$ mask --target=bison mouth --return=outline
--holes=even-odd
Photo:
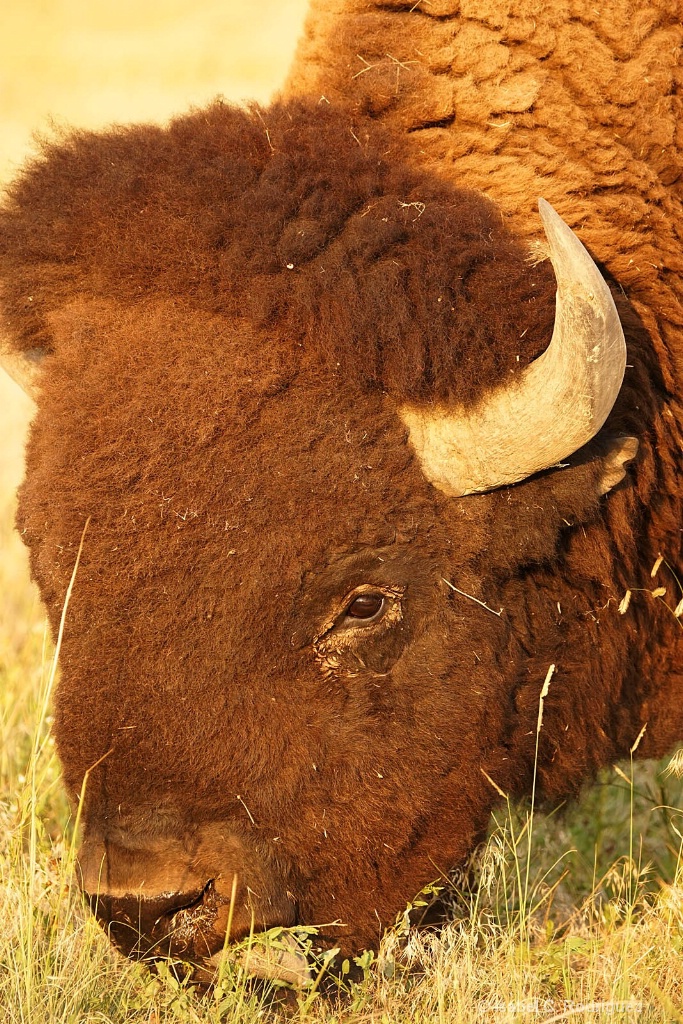
[[[230,920],[230,899],[217,890],[214,879],[210,879],[203,888],[184,894],[183,903],[179,906],[177,894],[161,895],[152,899],[141,899],[134,896],[113,899],[105,895],[89,897],[90,907],[114,944],[124,956],[153,965],[160,960],[180,961],[183,965],[179,972],[203,986],[210,985],[226,960],[243,968],[249,976],[305,988],[313,979],[307,958],[294,937],[284,928],[275,928],[232,946],[225,944]]]

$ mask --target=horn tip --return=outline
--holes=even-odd
[[[560,215],[548,201],[539,196],[538,203],[539,213],[547,236],[559,237],[566,238],[572,236],[576,237],[571,229]]]

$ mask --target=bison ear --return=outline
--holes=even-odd
[[[598,469],[596,482],[597,494],[601,496],[607,493],[625,478],[627,463],[636,457],[639,445],[638,439],[633,436],[626,435],[624,436],[608,437],[602,443],[603,453],[596,458]]]
[[[521,565],[552,561],[572,529],[586,526],[600,518],[604,505],[603,497],[626,477],[629,462],[637,455],[638,441],[634,436],[606,434],[596,438],[577,452],[567,462],[518,484],[491,494],[468,498],[466,502],[487,502],[488,508],[487,541],[484,552],[488,568],[493,564],[502,572],[516,571]]]
[[[42,349],[37,348],[26,351],[18,351],[13,348],[5,336],[0,335],[0,365],[33,401],[37,401],[38,381],[40,370],[40,364],[45,354]]]
[[[524,491],[534,487],[536,493],[546,500],[541,503],[555,510],[566,524],[577,524],[587,522],[599,515],[603,503],[600,499],[626,478],[629,462],[636,457],[640,444],[635,436],[605,432],[600,434],[564,463],[509,490],[522,492],[520,496],[524,501]]]

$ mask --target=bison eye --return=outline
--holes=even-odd
[[[346,616],[351,619],[368,620],[376,618],[382,612],[385,602],[385,598],[382,593],[374,592],[368,592],[357,595],[346,609]]]

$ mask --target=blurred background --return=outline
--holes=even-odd
[[[308,0],[260,0],[250,5],[238,0],[22,0],[3,0],[0,39],[0,186],[12,179],[32,149],[34,134],[49,132],[51,125],[97,128],[115,122],[148,120],[163,121],[193,105],[202,105],[219,93],[234,101],[253,98],[266,102],[285,77],[305,15]],[[24,589],[28,571],[24,547],[13,534],[14,494],[22,475],[23,449],[32,406],[15,385],[0,371],[0,619],[8,620],[20,608],[15,588]]]

